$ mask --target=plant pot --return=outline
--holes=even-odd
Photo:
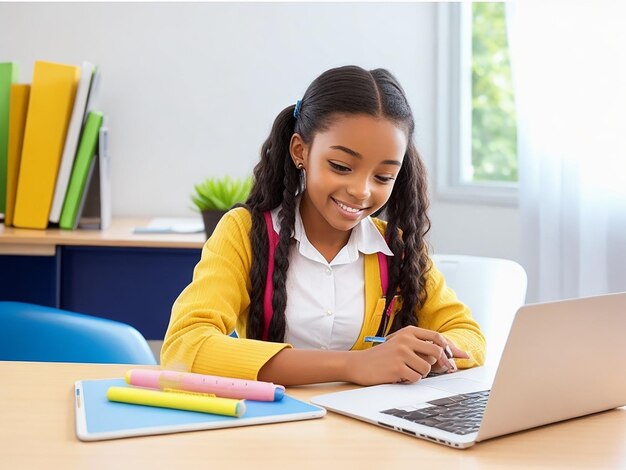
[[[207,239],[210,237],[219,221],[226,212],[227,211],[211,210],[201,211],[203,219],[205,231]]]

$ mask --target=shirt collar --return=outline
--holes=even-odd
[[[331,263],[332,265],[349,263],[355,261],[359,256],[359,252],[365,254],[371,254],[380,252],[388,256],[394,256],[384,238],[370,217],[368,216],[352,229],[352,232],[347,244],[340,251]],[[298,242],[298,251],[304,256],[312,260],[326,262],[312,244],[308,241],[299,211],[300,201],[300,196],[296,201],[294,234],[293,238]],[[279,216],[280,206],[271,211],[272,221],[274,229],[277,233],[280,233],[280,223]]]

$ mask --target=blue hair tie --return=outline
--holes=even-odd
[[[302,102],[301,100],[297,100],[294,110],[293,115],[296,119],[298,119],[300,115],[301,104]]]

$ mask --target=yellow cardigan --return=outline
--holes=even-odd
[[[171,317],[161,353],[161,365],[169,369],[256,380],[259,371],[266,362],[289,344],[246,339],[246,324],[249,312],[251,287],[250,274],[252,257],[249,233],[252,225],[250,213],[244,208],[236,208],[226,213],[203,248],[201,259],[194,269],[192,282],[183,290],[173,305]],[[443,276],[433,264],[427,279],[427,301],[418,313],[420,327],[440,332],[471,355],[471,359],[455,361],[460,369],[484,364],[485,339],[467,307],[457,300],[455,293],[446,286]],[[384,307],[377,254],[365,255],[365,315],[362,328],[353,350],[370,348],[372,343],[364,343],[364,337],[376,334]],[[384,230],[384,222],[373,218],[379,229]],[[241,338],[233,338],[228,335],[235,329]]]

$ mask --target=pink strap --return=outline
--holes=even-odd
[[[377,252],[380,273],[381,285],[383,297],[385,297],[387,293],[388,285],[388,263],[387,256],[381,252]],[[385,313],[389,317],[394,308],[395,302],[395,295],[389,304],[389,305]]]
[[[272,300],[273,294],[273,284],[272,280],[273,276],[275,251],[279,241],[278,233],[274,230],[270,211],[266,211],[264,214],[267,230],[269,245],[268,261],[266,282],[264,294],[264,315],[263,340],[267,341],[269,332],[269,327],[273,314]]]
[[[385,296],[388,288],[388,265],[387,256],[381,252],[377,252],[379,266],[382,292],[383,296]]]

